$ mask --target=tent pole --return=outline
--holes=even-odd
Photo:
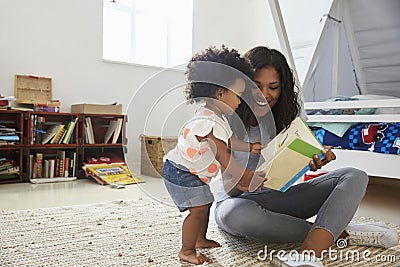
[[[339,89],[340,74],[339,69],[339,63],[341,56],[341,31],[342,27],[341,23],[335,23],[333,24],[334,36],[333,53],[332,65],[332,76],[331,95],[334,96],[338,95]],[[338,2],[337,6],[338,4],[337,12],[335,15],[336,19],[341,17],[342,5],[343,0],[337,0]]]
[[[314,43],[312,50],[306,64],[308,67],[302,86],[304,88],[305,84],[306,86],[311,78],[311,77],[314,70],[317,59],[317,55],[320,50],[321,50],[322,37],[323,33],[327,30],[329,18],[326,15],[326,17],[322,18],[324,20],[323,25],[320,29],[320,30],[317,36],[318,36],[317,42]],[[328,14],[332,13],[336,6],[336,1],[332,1]]]
[[[360,57],[356,40],[354,35],[354,31],[352,19],[349,12],[349,5],[348,1],[344,1],[343,5],[348,5],[345,7],[343,6],[343,16],[344,26],[351,56],[352,61],[354,68],[356,81],[360,94],[367,94],[366,82],[362,70],[362,66],[360,61]]]
[[[292,68],[296,83],[300,91],[301,91],[301,86],[298,75],[295,63],[289,42],[287,32],[284,23],[280,7],[278,0],[269,0],[269,4],[274,21],[275,26],[279,40],[282,52],[285,55],[289,62]]]

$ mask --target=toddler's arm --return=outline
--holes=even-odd
[[[263,147],[263,146],[260,142],[252,143],[245,142],[235,137],[231,137],[230,140],[231,150],[249,152],[257,154],[261,154],[261,150]]]
[[[261,184],[266,180],[263,176],[258,173],[246,168],[243,168],[231,155],[228,151],[227,145],[221,140],[216,138],[211,132],[205,137],[209,139],[210,146],[215,154],[216,159],[220,164],[223,171],[229,173],[231,178],[229,182],[232,186],[236,186],[238,188],[243,191],[254,191],[261,186]]]

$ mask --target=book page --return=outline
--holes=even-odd
[[[265,167],[269,170],[266,175],[267,180],[264,184],[264,186],[272,189],[279,190],[292,180],[296,175],[302,171],[304,167],[308,165],[310,161],[310,158],[299,153],[287,147],[276,156],[272,162],[268,162]],[[287,165],[290,164],[290,167]]]
[[[265,171],[268,181],[264,183],[264,186],[274,189],[279,190],[286,188],[288,183],[294,183],[293,179],[298,180],[309,168],[309,162],[315,154],[320,154],[323,148],[310,129],[300,117],[297,117],[288,128],[277,135],[266,147],[262,149],[261,154],[266,161],[256,170],[259,171]]]
[[[313,146],[322,150],[323,147],[313,134],[311,130],[300,117],[296,117],[298,118],[294,119],[288,129],[284,130],[280,133],[263,149],[262,148],[261,154],[265,160],[271,159],[292,142],[296,137],[308,143]]]

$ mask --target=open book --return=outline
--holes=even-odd
[[[274,138],[266,147],[262,149],[261,154],[266,161],[256,170],[266,172],[266,178],[268,179],[263,186],[284,192],[310,169],[309,162],[313,159],[313,155],[317,154],[321,159],[324,157],[322,153],[323,147],[303,120],[299,117],[298,117],[292,121],[289,128],[285,129]]]

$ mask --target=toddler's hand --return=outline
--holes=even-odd
[[[261,154],[261,149],[265,147],[260,143],[258,142],[255,143],[250,143],[250,152],[253,153],[257,154]]]

